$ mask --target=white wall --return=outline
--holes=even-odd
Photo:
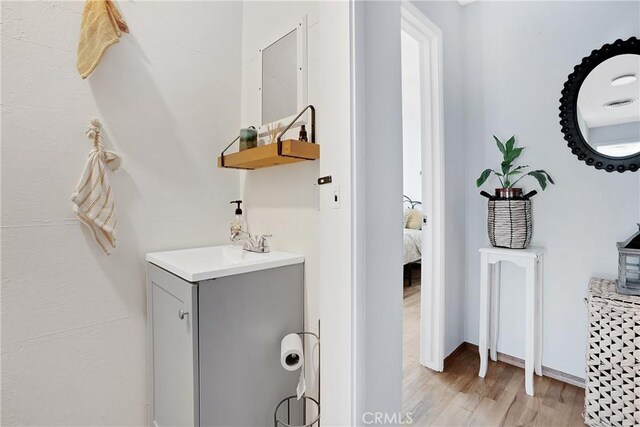
[[[479,265],[478,247],[488,245],[486,230],[486,200],[479,195],[473,182],[482,169],[498,164],[499,157],[491,135],[507,138],[515,134],[519,145],[528,146],[522,157],[524,163],[549,171],[557,184],[534,198],[534,225],[533,244],[548,247],[545,264],[543,365],[583,378],[587,330],[586,308],[583,301],[590,276],[615,277],[617,269],[616,243],[636,230],[639,205],[638,177],[631,173],[611,174],[587,166],[573,155],[567,147],[560,129],[558,113],[560,93],[567,76],[583,58],[604,44],[637,34],[640,27],[640,5],[636,2],[475,2],[464,7],[466,40],[465,73],[467,160],[467,273],[466,340],[477,344]],[[502,293],[499,351],[522,358],[524,354],[524,274],[512,265],[504,267]],[[527,191],[537,187],[529,180],[525,185]]]
[[[365,411],[397,413],[401,408],[402,352],[402,132],[402,105],[400,7],[400,2],[366,2],[363,9],[364,51],[364,86],[358,96],[364,96],[364,132],[360,135],[358,145],[363,148],[365,175],[364,214],[359,220],[364,220],[364,244],[366,280],[357,283],[364,288],[366,325],[363,329],[365,335],[364,352],[357,361],[364,364],[366,384],[360,384],[364,399],[363,405],[356,421],[362,425],[360,414]]]
[[[122,2],[118,3],[132,32],[110,48],[97,70],[84,82],[76,71],[76,48],[83,2],[2,2],[2,424],[11,425],[144,425],[146,421],[145,252],[222,243],[228,240],[228,225],[232,212],[228,202],[237,196],[239,177],[215,167],[217,150],[236,135],[240,125],[241,3],[201,2]],[[91,118],[100,117],[105,127],[105,145],[124,155],[123,167],[111,176],[118,209],[118,246],[110,257],[103,255],[72,213],[70,198],[92,144],[83,134]]]
[[[241,194],[246,203],[249,227],[252,233],[273,234],[271,248],[299,253],[305,256],[305,320],[307,330],[317,331],[317,320],[322,318],[322,391],[323,425],[349,425],[351,421],[351,329],[351,266],[350,155],[349,4],[344,2],[248,2],[244,4],[243,24],[242,125],[247,126],[260,124],[260,81],[259,50],[294,28],[304,14],[308,19],[308,101],[317,108],[317,140],[321,148],[321,160],[244,172],[228,172],[241,175]],[[330,204],[332,185],[318,187],[316,183],[319,176],[332,175],[334,184],[340,185],[341,199],[340,209],[332,209]]]
[[[401,36],[402,92],[402,125],[403,159],[403,194],[415,201],[423,201],[421,180],[422,164],[421,150],[421,105],[420,98],[421,94],[420,85],[420,46],[417,40],[402,30]]]

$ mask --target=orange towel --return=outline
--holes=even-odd
[[[78,54],[77,67],[79,72],[83,79],[92,73],[98,64],[107,48],[113,44],[119,42],[119,38],[123,32],[128,33],[129,31],[126,23],[113,2],[109,0],[87,0],[82,17],[80,39],[78,49]]]

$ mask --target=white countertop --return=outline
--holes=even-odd
[[[147,253],[146,260],[190,282],[195,282],[222,277],[303,263],[304,256],[282,252],[256,253],[243,250],[241,246],[225,245],[223,246],[216,246]]]

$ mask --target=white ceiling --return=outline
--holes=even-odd
[[[587,127],[591,128],[640,121],[640,55],[626,54],[611,58],[596,67],[587,77],[583,83],[578,96],[578,107]],[[615,78],[626,74],[635,74],[637,78],[635,82],[620,86],[612,86],[611,81]],[[637,99],[635,103],[626,106],[614,108],[607,108],[603,106],[611,102],[630,98]]]

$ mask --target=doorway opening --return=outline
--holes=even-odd
[[[423,203],[422,174],[423,176],[422,150],[421,95],[420,45],[419,41],[403,29],[401,33],[402,99],[403,159],[403,202],[404,214],[403,245],[403,271],[403,373],[410,372],[420,366],[420,304],[422,281],[428,282],[429,276],[422,276],[422,264],[428,265],[430,261],[423,249],[423,219],[426,215]]]
[[[407,2],[401,8],[402,113],[403,123],[403,185],[405,216],[404,241],[404,260],[405,264],[403,326],[403,383],[411,380],[412,374],[423,366],[439,372],[444,369],[444,313],[445,309],[444,266],[445,249],[444,244],[444,158],[442,80],[442,32],[424,14],[413,5]]]

